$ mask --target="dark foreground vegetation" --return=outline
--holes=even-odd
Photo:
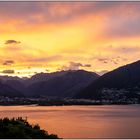
[[[22,117],[17,117],[19,118],[11,118],[13,119],[6,118],[0,119],[0,139],[58,139],[58,136],[53,134],[48,134],[48,132],[39,128],[41,127],[38,125],[32,125],[28,123],[27,119],[23,119]]]

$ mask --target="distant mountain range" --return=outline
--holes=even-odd
[[[140,100],[140,61],[139,61],[132,63],[118,68],[112,71],[105,74],[94,81],[91,84],[74,96],[74,98],[93,99],[104,99],[113,100],[128,99],[133,98]]]
[[[101,76],[93,72],[90,72],[82,70],[74,70],[62,71],[50,73],[40,73],[36,74],[30,78],[24,79],[17,77],[4,76],[0,76],[0,96],[19,97],[37,97],[41,96],[52,97],[82,99],[105,100],[110,100],[116,102],[120,100],[124,101],[127,100],[136,100],[140,101],[140,61],[135,62],[118,68]]]
[[[79,70],[77,71],[68,71],[53,73],[48,75],[48,77],[45,75],[37,75],[33,77],[38,77],[38,79],[40,79],[40,76],[42,77],[43,76],[44,80],[43,81],[39,80],[39,81],[34,83],[29,86],[28,87],[29,91],[34,95],[44,95],[48,96],[63,97],[71,97],[73,96],[81,90],[85,88],[87,86],[93,81],[99,77],[100,76],[92,72],[88,72],[83,70]],[[46,76],[46,80],[45,81],[45,76]]]
[[[13,94],[13,96],[34,96],[32,97],[36,96],[58,97],[62,97],[60,98],[68,97],[72,97],[81,90],[85,88],[87,86],[93,81],[99,77],[100,76],[95,73],[82,70],[71,70],[67,71],[62,71],[50,73],[39,73],[35,75],[30,78],[24,79],[17,77],[4,76],[0,76],[0,80],[3,85],[5,88],[6,90],[6,86],[12,89],[10,89]],[[9,92],[8,91],[8,95],[6,94],[5,96],[9,96]],[[7,91],[5,92],[3,91],[2,93],[7,93]],[[0,95],[5,95],[3,94],[2,94],[0,91]],[[2,92],[2,87],[1,90]]]

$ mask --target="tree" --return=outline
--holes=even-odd
[[[21,117],[17,118],[10,118],[12,119],[6,118],[0,119],[0,139],[58,139],[58,136],[54,134],[48,134],[48,132],[39,128],[41,127],[38,125],[33,125],[29,124],[29,121],[28,123],[27,119],[28,118],[24,119]]]

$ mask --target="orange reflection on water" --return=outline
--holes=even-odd
[[[58,134],[59,137],[66,138],[140,138],[139,129],[140,131],[140,124],[139,126],[140,118],[140,106],[138,105],[128,105],[120,106],[122,105],[117,106],[116,105],[112,106],[0,106],[0,117],[15,117],[20,116],[25,117],[27,116],[29,121],[32,123],[37,123],[42,127],[40,128],[46,129],[49,133],[53,133]]]

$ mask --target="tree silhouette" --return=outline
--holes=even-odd
[[[29,124],[26,117],[26,119],[21,118],[23,117],[19,117],[17,118],[10,118],[12,119],[6,118],[0,119],[0,139],[57,139],[58,137],[57,135],[53,134],[48,134],[48,132],[44,130],[40,129],[40,126],[38,124],[34,125]]]

